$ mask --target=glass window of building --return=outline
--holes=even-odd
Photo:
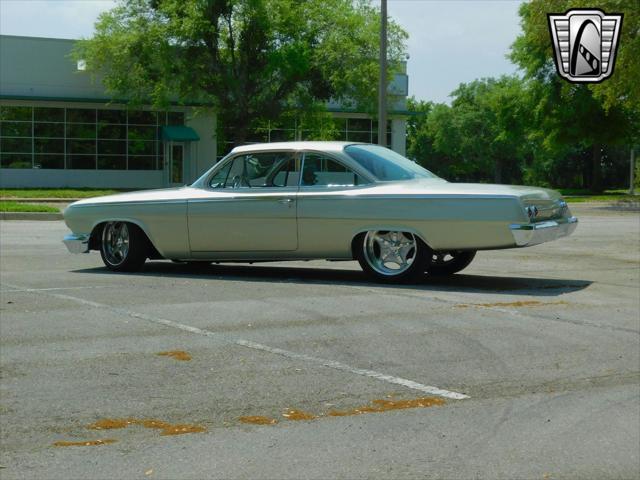
[[[150,170],[163,168],[163,155],[161,127],[167,124],[179,125],[184,123],[184,112],[173,112],[137,111],[117,108],[55,107],[0,105],[0,167],[5,168],[85,169],[127,170]]]

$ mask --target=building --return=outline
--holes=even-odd
[[[0,36],[0,188],[25,187],[150,188],[179,185],[193,181],[216,162],[229,148],[216,138],[217,126],[215,113],[196,113],[196,105],[176,105],[167,111],[160,112],[147,108],[128,110],[125,102],[112,99],[104,90],[99,78],[94,80],[84,69],[83,62],[74,62],[70,56],[74,40],[13,36]],[[329,104],[329,110],[337,120],[339,139],[372,142],[377,140],[377,127],[375,121],[365,114],[345,111],[335,104]],[[405,73],[396,77],[389,87],[395,99],[388,129],[388,144],[396,151],[404,154],[406,133],[405,106],[408,79]],[[294,124],[269,125],[256,134],[255,141],[279,141],[305,138],[305,133]]]

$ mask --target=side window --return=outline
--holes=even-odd
[[[249,187],[247,179],[246,181],[245,168],[245,156],[239,156],[234,158],[231,164],[230,170],[223,188],[234,188]]]
[[[340,163],[324,155],[312,153],[305,153],[302,172],[302,186],[354,186],[368,183],[365,179]]]
[[[216,172],[210,180],[209,184],[211,188],[223,188],[228,175],[230,169],[233,162],[229,160],[221,169]]]
[[[261,153],[243,155],[235,158],[230,166],[229,172],[224,183],[224,188],[247,188],[280,187],[296,185],[297,183],[296,163],[292,154],[288,152],[267,152]]]
[[[299,183],[300,176],[298,167],[299,163],[293,156],[281,164],[281,166],[275,170],[271,182],[273,187],[296,187]]]

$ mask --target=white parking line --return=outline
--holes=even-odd
[[[90,289],[113,288],[117,288],[114,286],[78,286],[74,287],[62,287],[40,288],[15,288],[11,287],[10,289],[0,289],[0,293],[28,292],[41,292],[65,290],[73,290]]]
[[[424,393],[457,400],[469,398],[467,395],[416,382],[411,380],[386,374],[372,370],[357,368],[335,361],[307,355],[265,345],[248,340],[234,338],[199,328],[153,316],[84,299],[78,297],[41,290],[43,294],[62,299],[72,301],[76,303],[94,308],[104,309],[119,314],[192,333],[218,339],[227,343],[282,356],[292,359],[299,360],[350,373],[379,380],[404,387]],[[5,284],[9,287],[18,290],[28,291],[31,289]]]
[[[424,385],[414,381],[366,369],[355,368],[336,361],[322,359],[304,354],[300,354],[277,348],[270,347],[247,340],[238,339],[234,341],[235,344],[258,350],[269,352],[289,358],[302,360],[338,370],[376,379],[426,393],[432,395],[453,399],[462,399],[469,398],[467,395],[442,389],[432,386]]]

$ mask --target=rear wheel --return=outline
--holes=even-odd
[[[411,233],[398,231],[369,231],[360,238],[356,245],[357,249],[357,258],[362,268],[370,277],[383,282],[400,282],[413,280],[424,273],[423,265],[428,259],[429,248],[418,237]]]
[[[102,231],[100,249],[102,259],[107,268],[116,271],[135,271],[140,270],[146,260],[148,252],[148,241],[144,232],[137,226],[133,224],[125,222],[108,222],[104,226]]]
[[[443,276],[455,274],[468,266],[472,261],[476,255],[476,251],[451,251],[447,252],[437,251],[432,251],[427,263],[426,269],[429,275],[436,276]]]

